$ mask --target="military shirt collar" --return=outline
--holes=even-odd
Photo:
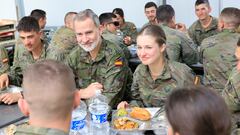
[[[102,37],[102,43],[100,44],[100,48],[96,58],[94,61],[95,62],[101,61],[105,56],[105,49],[107,44],[106,43],[106,39],[105,41]],[[90,53],[85,51],[85,50],[80,47],[80,54],[81,56],[80,60],[87,63],[92,63],[93,61],[91,58]]]
[[[206,31],[210,31],[209,30],[217,28],[218,22],[217,24],[217,19],[215,19],[215,18],[211,16],[212,17],[212,21],[209,27],[205,29],[203,28],[200,22],[200,20],[198,20],[196,26],[196,30],[202,31],[202,30]]]
[[[50,128],[36,127],[29,125],[25,125],[27,126],[23,126],[17,127],[17,128],[15,133],[18,134],[37,134],[41,135],[45,134],[52,135],[67,135],[69,134],[61,130],[57,129]]]
[[[232,29],[223,29],[222,32],[227,33],[235,33],[236,31]]]

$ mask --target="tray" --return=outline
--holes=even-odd
[[[147,121],[143,121],[135,119],[130,117],[129,113],[131,112],[131,109],[125,109],[129,112],[128,113],[126,116],[118,117],[116,113],[117,113],[117,110],[113,110],[112,113],[111,130],[119,132],[130,132],[137,131],[154,130],[160,130],[158,129],[164,130],[162,129],[166,130],[167,128],[167,124],[164,113],[163,111],[157,118],[151,119]],[[128,118],[128,119],[133,121],[137,123],[138,123],[139,127],[135,129],[116,129],[114,126],[114,120],[118,119],[119,118]],[[150,113],[152,118],[154,115],[160,108],[144,108],[147,109]]]

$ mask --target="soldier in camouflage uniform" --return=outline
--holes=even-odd
[[[9,62],[7,50],[2,46],[0,46],[0,74],[1,76],[4,72],[5,73],[9,71],[9,63],[7,62]]]
[[[143,25],[144,28],[146,25],[154,24],[158,24],[156,16],[157,6],[154,2],[148,2],[145,4],[144,11],[146,16],[149,21],[149,22]]]
[[[196,0],[195,5],[195,12],[198,18],[198,20],[196,21],[189,27],[188,32],[189,35],[195,43],[196,44],[199,46],[200,46],[203,39],[207,38],[218,33],[218,29],[217,24],[218,26],[218,22],[217,18],[213,17],[210,15],[208,14],[211,12],[211,8],[209,3],[208,0]]]
[[[66,58],[73,49],[74,47],[78,46],[77,39],[76,40],[76,35],[73,29],[73,25],[74,17],[75,17],[77,13],[75,12],[68,12],[65,16],[64,20],[65,24],[65,25],[61,27],[55,32],[53,36],[49,48],[48,46],[48,51],[50,51],[52,56],[51,57],[51,58],[55,58],[56,56],[61,57],[61,61],[62,60],[65,60]],[[56,59],[60,59],[60,58],[58,58]]]
[[[112,13],[102,13],[99,17],[100,23],[102,26],[104,30],[103,29],[102,37],[107,40],[115,44],[116,45],[117,45],[121,48],[122,48],[123,51],[127,60],[131,59],[130,58],[130,52],[127,47],[123,44],[123,40],[118,36],[117,35],[117,30],[116,32],[118,25],[119,27],[119,23],[116,19],[116,15],[115,15]]]
[[[222,30],[219,34],[207,38],[202,42],[200,50],[200,60],[202,64],[203,62],[204,73],[204,77],[203,82],[206,86],[214,89],[221,93],[223,90],[231,71],[234,66],[236,62],[236,59],[234,55],[235,46],[234,45],[237,41],[240,36],[240,34],[235,31],[238,26],[239,26],[240,22],[240,13],[239,9],[235,8],[224,8],[220,15],[219,22],[219,28],[223,29]]]
[[[134,73],[133,82],[131,89],[131,94],[132,100],[130,104],[136,104],[143,107],[160,107],[164,106],[165,98],[171,93],[174,88],[178,87],[182,87],[186,86],[193,85],[194,76],[192,71],[187,65],[176,62],[165,60],[164,54],[166,46],[166,37],[163,30],[159,26],[155,25],[148,25],[141,30],[137,38],[137,52],[138,56],[142,63],[137,68]],[[119,108],[127,106],[127,102],[122,102],[118,105],[118,109]]]
[[[30,65],[36,62],[41,60],[46,59],[48,52],[46,52],[46,46],[47,46],[45,42],[41,40],[41,32],[38,23],[35,18],[29,17],[23,17],[20,21],[17,27],[18,32],[23,44],[19,45],[16,46],[15,49],[13,65],[8,73],[2,74],[0,77],[0,87],[2,88],[7,86],[10,84],[18,86],[21,86],[22,80],[22,72]],[[21,97],[21,93],[8,93],[1,95],[0,100],[7,104],[10,104],[15,102]]]
[[[92,10],[87,9],[78,13],[75,19],[74,24],[75,33],[77,34],[77,39],[80,47],[77,47],[69,56],[68,60],[68,64],[73,70],[75,74],[77,80],[76,81],[77,85],[81,88],[79,92],[83,99],[88,99],[94,96],[96,92],[96,90],[103,89],[102,93],[109,99],[109,105],[114,108],[122,99],[124,94],[127,89],[127,79],[132,76],[129,73],[129,69],[127,65],[126,59],[122,50],[122,49],[110,42],[101,38],[101,29],[99,20],[96,14]]]
[[[80,96],[76,90],[74,75],[71,69],[65,65],[55,61],[51,60],[44,60],[37,63],[30,65],[24,73],[23,86],[24,92],[23,90],[24,99],[20,98],[18,102],[20,109],[24,115],[29,116],[29,125],[22,125],[18,126],[16,130],[15,135],[68,135],[69,133],[71,117],[72,109],[79,105]]]
[[[225,88],[222,94],[225,100],[228,105],[231,112],[232,112],[233,120],[233,127],[234,129],[238,127],[240,131],[240,37],[238,40],[237,47],[235,53],[237,60],[238,60],[237,65],[238,66],[234,67],[229,77],[226,86],[225,84]],[[240,133],[239,131],[239,135]]]
[[[123,41],[125,45],[130,45],[136,43],[137,30],[135,24],[131,22],[125,22],[124,15],[124,13],[122,9],[120,8],[115,8],[113,11],[113,12],[117,17],[118,22],[119,20],[120,26],[120,30],[123,34]]]
[[[189,66],[198,62],[198,55],[197,46],[193,43],[191,39],[189,38],[183,33],[177,30],[173,29],[174,27],[175,29],[175,23],[172,18],[176,17],[175,16],[174,13],[175,15],[174,9],[170,6],[172,5],[161,5],[163,6],[159,6],[157,10],[157,18],[160,26],[164,31],[166,35],[167,41],[167,48],[166,50],[168,59],[171,60],[187,64]]]

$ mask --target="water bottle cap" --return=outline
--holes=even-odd
[[[101,90],[99,89],[95,91],[95,94],[96,96],[101,94]]]

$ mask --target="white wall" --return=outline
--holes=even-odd
[[[63,19],[66,13],[70,11],[74,11],[78,12],[87,8],[88,8],[92,9],[95,13],[99,15],[104,12],[112,12],[113,9],[119,7],[123,9],[125,14],[125,19],[128,21],[134,22],[137,27],[141,27],[143,24],[147,22],[147,20],[144,13],[144,6],[149,0],[96,0],[24,0],[25,11],[26,15],[30,14],[31,10],[38,8],[45,10],[47,13],[47,25],[50,26],[59,26],[63,25]],[[158,6],[159,5],[161,0],[150,0],[155,2]]]
[[[0,15],[0,19],[11,19],[15,20],[17,19],[16,12],[15,4],[15,0],[1,0],[0,3],[1,1]]]

